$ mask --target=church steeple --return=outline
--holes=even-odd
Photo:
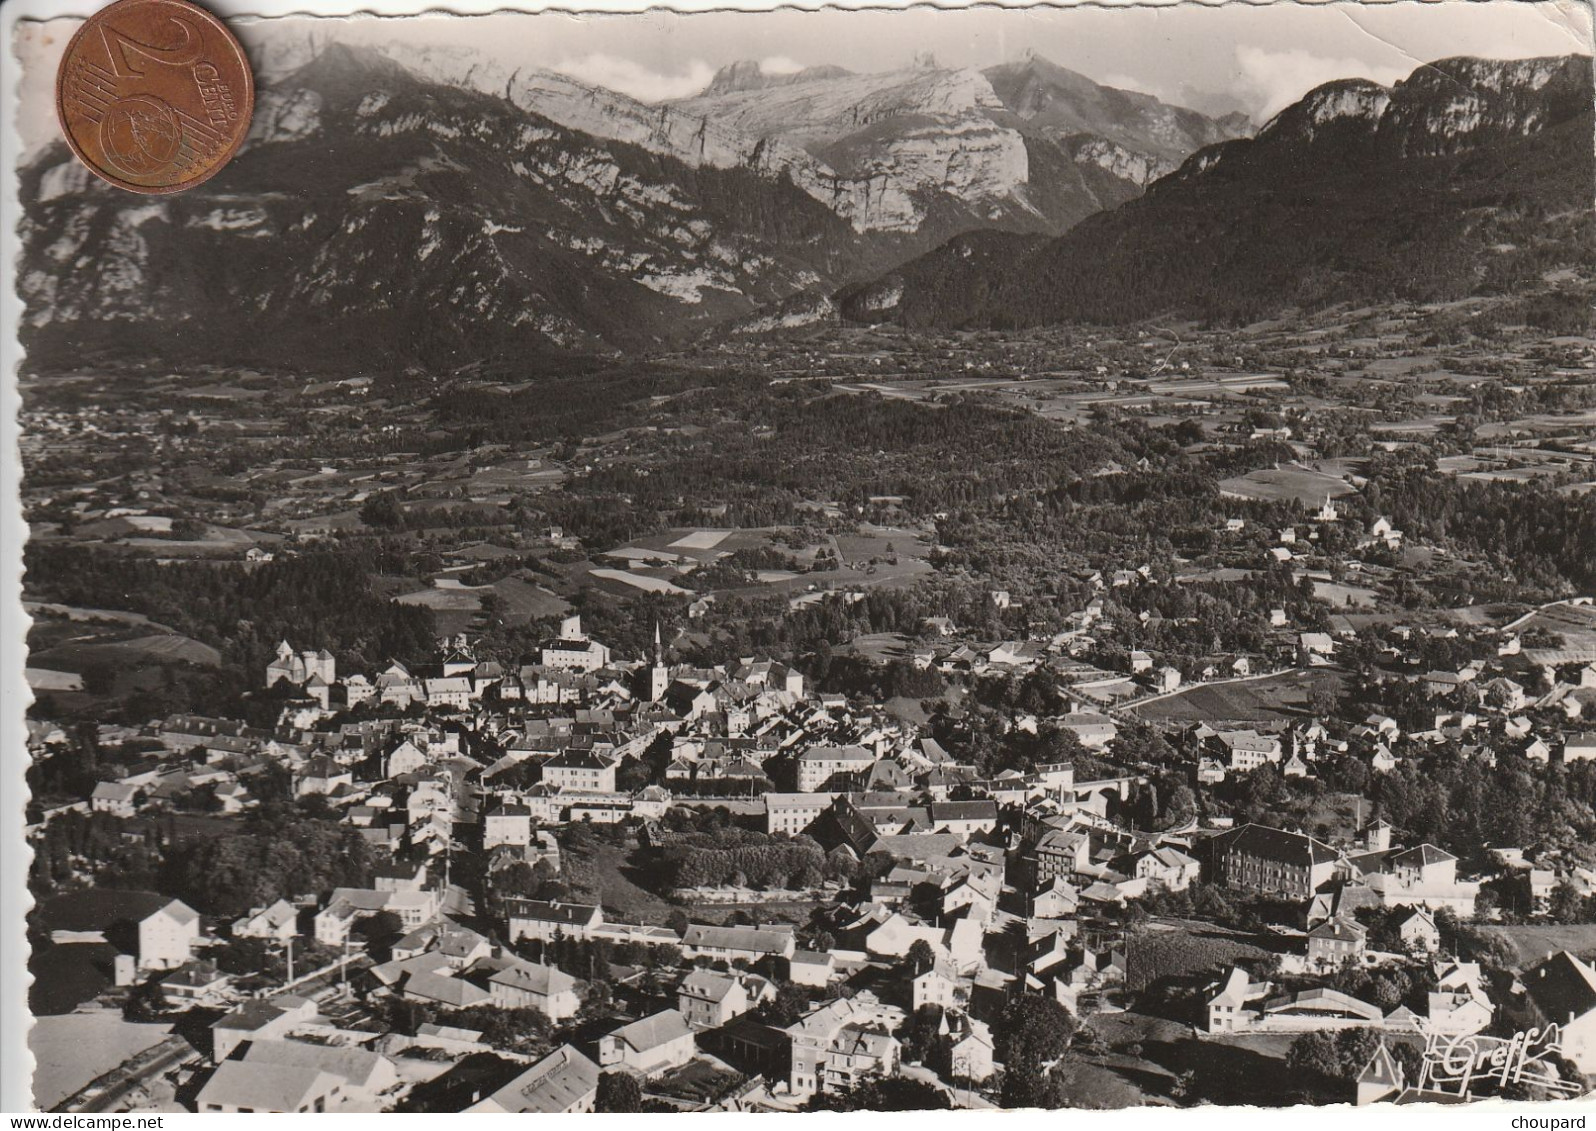
[[[659,622],[655,622],[654,659],[648,675],[649,702],[658,702],[663,699],[669,684],[669,671],[665,664]]]

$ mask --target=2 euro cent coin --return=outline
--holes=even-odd
[[[96,175],[123,189],[146,194],[175,193],[206,181],[231,159],[246,135],[253,110],[254,88],[249,62],[237,39],[215,16],[186,0],[117,0],[88,19],[69,42],[58,71],[56,89],[58,118],[70,148]]]

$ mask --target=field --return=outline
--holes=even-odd
[[[136,1024],[124,1021],[118,1012],[110,1011],[79,1015],[38,1017],[27,1042],[37,1062],[33,1082],[34,1104],[40,1110],[48,1110],[132,1057],[165,1039],[172,1026],[164,1024]]]
[[[1269,952],[1252,941],[1252,936],[1207,923],[1183,920],[1156,921],[1148,930],[1131,941],[1128,950],[1128,986],[1134,992],[1166,978],[1181,979],[1210,974],[1217,978],[1241,959],[1268,957]]]
[[[212,667],[220,665],[220,653],[212,647],[147,620],[120,619],[115,613],[95,614],[92,619],[70,614],[57,618],[52,611],[60,606],[36,606],[28,637],[30,660],[37,666],[78,671],[93,665],[122,669],[185,663]]]
[[[908,638],[899,633],[876,633],[858,636],[847,645],[847,650],[876,663],[884,663],[907,658],[909,653]]]
[[[1514,947],[1521,967],[1529,966],[1545,958],[1550,951],[1565,950],[1586,958],[1596,952],[1596,924],[1563,925],[1545,924],[1502,926],[1492,925],[1482,926],[1481,930],[1505,939]]]
[[[1312,695],[1318,688],[1335,688],[1339,693],[1346,675],[1330,668],[1297,670],[1250,680],[1198,686],[1146,704],[1129,708],[1130,712],[1147,721],[1178,723],[1205,721],[1217,724],[1278,722],[1311,714]]]
[[[1345,479],[1299,465],[1289,465],[1281,468],[1256,470],[1244,476],[1224,480],[1219,484],[1222,495],[1242,499],[1266,501],[1294,500],[1305,507],[1318,507],[1327,497],[1332,498],[1353,493],[1354,489]]]
[[[1596,649],[1596,606],[1580,606],[1556,604],[1531,614],[1528,619],[1513,625],[1516,631],[1542,630],[1557,634],[1563,640],[1563,651],[1577,652]],[[1526,648],[1526,656],[1539,651]]]
[[[637,873],[629,858],[638,850],[631,846],[619,846],[596,841],[589,847],[567,849],[563,855],[561,879],[570,885],[573,899],[596,902],[625,920],[659,925],[675,907],[664,899],[642,887],[630,877]]]

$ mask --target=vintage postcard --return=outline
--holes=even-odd
[[[1397,1119],[1397,1104],[1581,1098],[1596,1079],[1596,370],[1591,13],[1582,3],[1506,2],[359,14],[312,0],[287,10],[150,0],[70,11],[35,0],[5,12],[6,381],[20,467],[8,467],[6,761],[6,1107],[66,1113],[768,1112],[1369,1105],[1358,1117]]]

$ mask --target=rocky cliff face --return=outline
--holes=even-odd
[[[1114,203],[1146,185],[1154,170],[1165,171],[1198,146],[1233,134],[1199,114],[1166,106],[1149,97],[1113,91],[1041,60],[985,71],[941,68],[928,58],[914,68],[878,74],[856,74],[818,67],[792,75],[766,76],[751,62],[724,68],[702,95],[673,103],[674,108],[772,144],[801,149],[833,172],[849,213],[887,230],[920,230],[936,212],[935,199],[952,200],[989,226],[1059,232],[1103,206],[1105,194]],[[1055,147],[1074,161],[1079,145],[1096,142],[1104,147],[1077,158],[1095,171],[1059,178],[1056,161],[1035,159],[1039,146]],[[1084,181],[1104,174],[1124,184],[1100,194]]]
[[[296,41],[267,23],[251,30],[260,83],[253,130],[235,162],[205,186],[166,200],[139,200],[99,185],[60,148],[41,155],[22,175],[24,253],[18,283],[28,304],[26,343],[35,370],[73,366],[95,351],[290,366],[310,359],[333,369],[416,363],[444,369],[518,355],[653,348],[683,342],[711,327],[778,328],[836,316],[827,295],[966,232],[992,229],[1049,235],[1139,193],[1156,159],[1091,134],[1056,140],[1019,126],[985,75],[923,62],[893,75],[856,75],[828,66],[777,76],[746,66],[727,68],[699,98],[656,107],[549,72],[506,68],[470,51],[438,48],[353,49]]]
[[[1289,307],[1402,299],[1425,301],[1482,293],[1534,291],[1556,267],[1590,271],[1592,86],[1588,56],[1513,61],[1450,59],[1423,67],[1390,89],[1364,80],[1343,80],[1314,89],[1249,139],[1229,140],[1198,151],[1141,195],[1019,255],[988,237],[967,237],[838,297],[845,316],[872,321],[891,318],[918,325],[1021,325],[1063,321],[1125,321],[1157,315],[1245,320]],[[1107,162],[1134,176],[1141,166],[1099,140],[1074,143],[1076,161]]]
[[[176,362],[188,357],[283,365],[380,366],[404,359],[441,367],[536,353],[644,348],[665,344],[799,293],[823,292],[850,273],[893,254],[783,176],[764,176],[752,168],[696,166],[637,146],[591,137],[493,96],[425,81],[389,59],[334,47],[263,91],[248,144],[226,170],[203,186],[172,198],[144,199],[99,184],[60,146],[44,154],[21,174],[23,257],[18,281],[29,311],[24,341],[35,369],[70,366],[101,348]]]

